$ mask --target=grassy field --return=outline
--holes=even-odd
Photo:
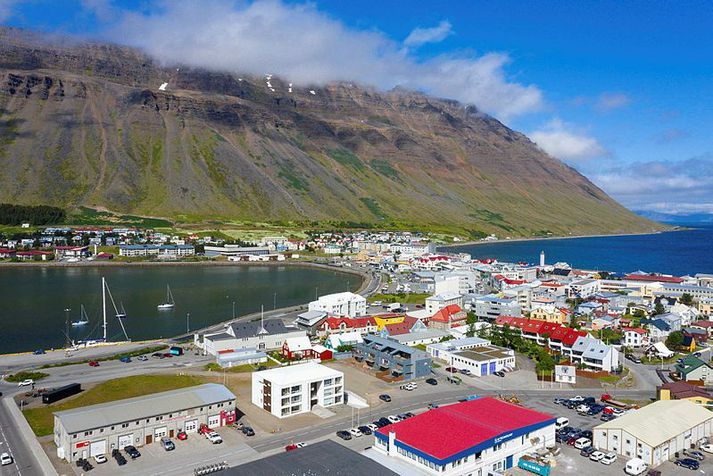
[[[141,375],[109,380],[81,393],[78,397],[65,402],[24,410],[25,417],[36,435],[41,436],[53,434],[53,412],[113,401],[202,384],[209,380],[197,376],[181,375]]]
[[[36,381],[44,378],[48,376],[48,373],[33,371],[34,372],[22,371],[15,374],[9,376],[5,378],[6,381],[11,382],[20,382],[27,379],[31,379]]]
[[[235,366],[223,369],[221,366],[216,363],[209,363],[204,366],[204,370],[213,372],[222,373],[225,369],[225,372],[232,373],[237,373],[252,372],[257,370],[261,365],[268,368],[277,366],[279,364],[269,359],[265,362],[260,364],[255,365],[251,364],[247,364]]]
[[[406,304],[423,304],[426,298],[431,295],[427,293],[423,293],[381,294],[373,294],[369,299],[370,302],[377,301],[381,301],[385,303],[397,303],[395,302]]]

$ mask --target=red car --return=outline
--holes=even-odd
[[[291,451],[296,449],[299,447],[293,443],[294,444],[290,444],[284,447],[286,451]]]
[[[179,433],[178,431],[177,438],[179,440],[185,440],[187,439],[187,435],[185,432],[181,431]]]
[[[97,361],[91,361],[87,364],[92,367],[96,367],[100,366],[99,362]]]
[[[454,367],[447,367],[445,370],[450,373],[458,373],[458,369]]]

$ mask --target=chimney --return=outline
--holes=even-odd
[[[394,431],[390,431],[389,434],[389,439],[388,454],[391,456],[395,456],[397,453],[396,445],[395,444],[396,439],[396,435]]]

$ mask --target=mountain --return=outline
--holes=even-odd
[[[648,219],[663,223],[679,225],[708,224],[713,223],[713,214],[700,212],[702,213],[676,214],[648,211],[635,211],[635,213]]]
[[[191,220],[216,219],[317,222],[340,221],[410,224],[423,227],[459,229],[477,236],[483,232],[512,235],[625,232],[651,231],[662,227],[630,212],[572,168],[544,153],[526,137],[473,107],[404,90],[383,92],[350,83],[336,83],[321,87],[292,87],[283,79],[164,66],[139,51],[115,45],[79,42],[3,27],[0,32],[0,202],[103,208],[119,212]]]

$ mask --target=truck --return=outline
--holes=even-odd
[[[82,391],[80,383],[73,383],[52,390],[44,393],[42,396],[42,402],[45,404],[49,404],[76,394]]]
[[[543,476],[549,476],[551,471],[551,467],[538,461],[534,458],[523,455],[518,461],[518,467],[525,470],[538,475]]]
[[[624,409],[636,408],[636,406],[625,403],[620,401],[614,400],[610,394],[602,394],[600,400],[608,405],[618,407]]]
[[[390,312],[396,312],[400,310],[401,308],[401,304],[399,303],[390,303],[392,304],[388,304],[387,309]]]
[[[639,458],[633,458],[627,462],[624,471],[627,474],[633,476],[638,476],[643,474],[649,468],[646,462]]]
[[[169,348],[169,353],[175,356],[179,356],[183,355],[184,351],[182,347],[177,346],[173,346]]]

